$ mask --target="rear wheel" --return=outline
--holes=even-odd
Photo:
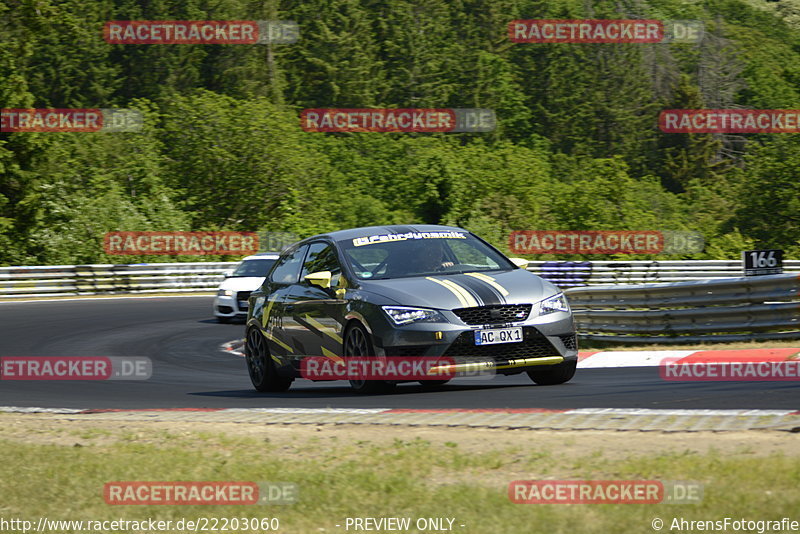
[[[282,392],[288,390],[292,383],[292,379],[280,376],[277,371],[270,355],[266,341],[262,333],[256,328],[251,328],[248,332],[245,348],[246,361],[251,381],[256,390],[260,392]]]
[[[564,383],[572,379],[576,371],[577,361],[569,361],[544,368],[527,371],[528,376],[537,384],[542,385],[555,385]]]
[[[355,323],[348,328],[345,334],[343,352],[345,357],[374,357],[374,350],[370,336],[366,330],[362,325]],[[352,390],[358,393],[365,394],[383,393],[392,390],[396,384],[380,380],[349,380]]]

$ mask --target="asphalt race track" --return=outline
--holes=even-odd
[[[579,370],[572,382],[557,386],[535,386],[526,375],[485,380],[457,380],[431,391],[416,384],[401,384],[393,394],[366,396],[351,393],[346,382],[315,383],[298,379],[287,393],[261,394],[252,390],[243,359],[219,349],[223,343],[245,337],[243,324],[218,325],[211,315],[211,297],[161,297],[32,302],[0,302],[0,356],[147,356],[153,361],[153,377],[144,381],[0,381],[0,406],[96,409],[293,407],[306,408],[533,408],[563,409],[586,408],[735,409],[797,409],[800,387],[796,382],[669,382],[659,379],[657,367],[593,369]]]

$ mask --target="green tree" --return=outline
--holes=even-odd
[[[291,3],[286,12],[287,16],[301,25],[301,37],[299,42],[292,46],[292,53],[282,57],[288,80],[287,98],[295,104],[306,108],[315,107],[369,107],[381,105],[387,89],[383,62],[379,56],[374,27],[369,11],[364,9],[358,0],[314,0]]]
[[[776,136],[772,142],[758,148],[747,160],[744,183],[737,201],[738,208],[735,213],[734,224],[746,236],[754,239],[758,247],[782,248],[796,255],[800,250],[800,171],[797,163],[800,159],[800,136],[796,135]]]
[[[679,193],[684,191],[693,180],[700,184],[707,184],[720,179],[730,167],[730,162],[721,157],[722,142],[720,138],[708,133],[661,133],[659,139],[660,165],[662,182],[669,191]],[[698,88],[690,83],[688,75],[682,75],[673,99],[668,105],[668,109],[701,109],[705,107]]]

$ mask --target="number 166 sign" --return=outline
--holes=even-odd
[[[777,274],[783,273],[782,268],[783,250],[752,250],[752,251],[742,251],[742,261],[745,276],[751,276]]]

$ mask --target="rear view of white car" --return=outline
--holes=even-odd
[[[219,287],[213,306],[214,314],[218,321],[225,324],[236,318],[246,319],[248,308],[248,298],[251,292],[260,287],[271,267],[280,256],[276,253],[263,253],[246,257],[226,277]]]

